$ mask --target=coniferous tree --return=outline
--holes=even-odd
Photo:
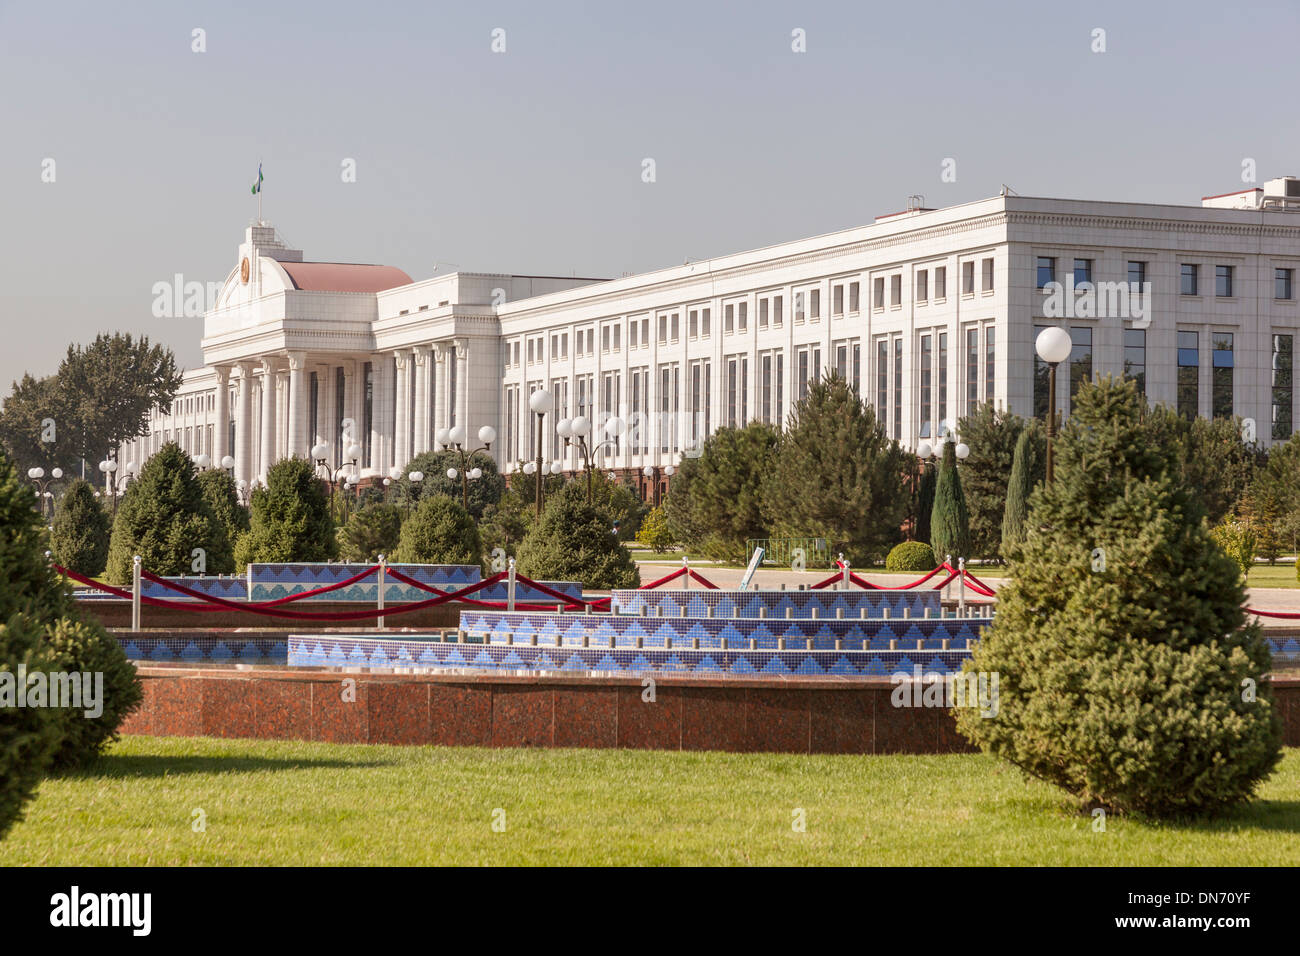
[[[931,545],[937,561],[942,562],[950,554],[954,563],[961,557],[970,557],[970,540],[969,519],[958,469],[954,442],[946,441],[943,448],[943,456],[936,484],[934,504],[931,515]]]
[[[133,555],[140,554],[144,569],[160,575],[180,575],[193,573],[199,556],[194,552],[200,548],[205,567],[209,555],[218,554],[228,546],[225,531],[204,499],[193,461],[175,442],[169,442],[147,460],[119,503],[111,537],[106,575],[112,583],[125,584],[131,581]]]
[[[209,469],[199,474],[198,479],[203,498],[215,516],[222,533],[222,540],[216,543],[212,552],[207,555],[206,568],[207,573],[232,573],[235,569],[234,546],[240,536],[249,530],[249,510],[240,503],[234,479],[225,470]]]
[[[902,538],[902,527],[910,507],[911,492],[904,480],[907,454],[888,436],[871,407],[864,404],[842,377],[833,374],[810,386],[806,395],[794,404],[762,488],[764,518],[772,536],[824,538],[831,553],[843,552],[857,565],[882,561],[890,548]]]
[[[1003,557],[1009,557],[1011,549],[1024,540],[1028,501],[1034,487],[1038,456],[1036,438],[1029,429],[1024,429],[1017,440],[1012,468],[1008,481],[1004,515],[1002,525],[1002,539],[1000,552]]]
[[[482,565],[482,546],[476,523],[458,499],[440,493],[421,499],[419,506],[401,526],[399,542],[390,560],[394,563],[416,563]]]
[[[111,520],[96,497],[92,486],[86,481],[78,479],[73,481],[58,501],[52,525],[51,538],[51,550],[55,561],[72,571],[91,577],[102,573],[106,565],[111,531]]]
[[[340,557],[346,562],[369,562],[384,554],[391,560],[398,545],[402,524],[402,512],[398,506],[382,502],[370,502],[352,513],[339,533]]]
[[[913,540],[929,545],[931,537],[931,518],[934,502],[939,468],[931,461],[926,461],[922,467],[919,482],[917,502],[916,525]]]
[[[613,533],[611,517],[605,512],[586,503],[585,484],[574,481],[548,499],[540,522],[534,522],[518,551],[518,571],[535,580],[577,580],[592,589],[635,588],[640,584],[639,571],[628,550]]]
[[[693,525],[697,536],[690,545],[709,557],[741,564],[746,558],[746,540],[768,536],[762,510],[762,484],[772,466],[772,458],[779,439],[779,431],[773,426],[758,421],[740,428],[721,427],[705,440],[699,457],[693,460],[689,481]],[[677,489],[676,477],[669,496]]]
[[[1032,424],[1019,416],[996,408],[991,402],[983,402],[958,422],[957,432],[969,449],[968,457],[961,462],[961,484],[967,508],[970,533],[970,549],[966,556],[993,559],[999,558],[1008,482],[1013,465],[1015,449],[1020,436]]]
[[[469,469],[479,468],[482,476],[468,481],[467,487],[463,487],[460,472],[462,465],[460,453],[450,450],[424,452],[411,459],[402,470],[402,474],[393,484],[391,493],[393,502],[404,507],[414,507],[423,498],[440,494],[450,497],[460,502],[463,496],[468,498],[468,510],[476,521],[482,520],[488,509],[496,506],[500,503],[506,487],[505,478],[499,473],[494,459],[488,455],[476,454],[469,457]],[[418,491],[413,488],[408,475],[415,470],[423,474]],[[457,470],[457,477],[453,479],[446,475],[449,469]],[[479,447],[477,441],[469,447]]]
[[[257,488],[251,497],[250,530],[240,537],[235,548],[236,568],[242,572],[249,563],[278,562],[321,562],[337,557],[337,544],[328,500],[321,481],[314,473],[311,463],[303,459],[289,458],[275,463],[268,472],[266,486]]]
[[[1101,806],[1162,816],[1216,810],[1247,799],[1280,759],[1280,723],[1265,676],[1271,660],[1257,625],[1245,625],[1243,584],[1237,566],[1212,542],[1202,506],[1182,471],[1179,447],[1153,443],[1142,420],[1144,400],[1131,382],[1107,378],[1079,389],[1058,443],[1055,482],[1032,493],[1027,538],[1012,558],[1011,583],[999,591],[997,617],[983,634],[965,671],[999,680],[994,711],[958,707],[958,730],[985,750],[1073,795],[1083,807]]]

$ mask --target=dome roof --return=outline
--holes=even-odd
[[[395,267],[382,265],[320,262],[282,262],[278,263],[290,277],[295,289],[307,291],[321,291],[373,293],[412,283],[412,279],[402,270]]]

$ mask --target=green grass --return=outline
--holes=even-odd
[[[1291,750],[1256,802],[1215,822],[1158,825],[1112,815],[1104,832],[1093,832],[1090,818],[1068,811],[1056,790],[1024,779],[988,757],[967,755],[862,757],[572,750],[495,750],[129,737],[90,770],[45,781],[22,821],[0,845],[0,865],[373,864],[841,864],[1300,865],[1300,750]],[[795,832],[791,822],[796,808],[805,812],[806,832]],[[495,808],[505,810],[505,832],[491,829]],[[206,831],[192,830],[195,808],[206,813]]]
[[[1247,579],[1247,586],[1257,588],[1295,588],[1300,587],[1300,580],[1297,580],[1295,564],[1279,564],[1275,566],[1271,566],[1264,564],[1257,564],[1250,569]]]

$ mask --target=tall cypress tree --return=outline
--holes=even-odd
[[[1143,421],[1144,401],[1131,380],[1107,378],[1080,387],[1057,446],[1056,480],[1031,494],[1029,522],[1034,530],[1013,554],[1010,584],[999,591],[997,615],[966,665],[967,672],[998,676],[996,713],[985,715],[970,707],[957,708],[959,731],[986,751],[1072,794],[1083,807],[1102,806],[1160,816],[1216,810],[1247,799],[1280,758],[1281,724],[1264,675],[1272,664],[1258,624],[1246,625],[1243,584],[1238,566],[1212,541],[1199,494],[1182,471],[1179,447],[1153,442]]]
[[[1013,547],[1024,539],[1028,502],[1034,483],[1034,461],[1036,448],[1031,431],[1023,430],[1017,440],[1012,468],[1008,482],[1005,510],[1002,525],[1002,541],[1001,552],[1004,557],[1009,556]]]
[[[955,445],[952,441],[944,442],[943,456],[936,483],[934,503],[931,515],[931,544],[937,561],[941,562],[950,554],[955,562],[960,557],[969,557],[970,542],[969,518],[958,472]]]
[[[935,497],[938,473],[937,468],[933,462],[925,462],[922,467],[919,484],[915,532],[914,540],[928,544],[931,539],[931,520]]]

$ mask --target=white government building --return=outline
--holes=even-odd
[[[981,401],[1026,416],[1046,414],[1046,374],[1033,346],[1037,329],[1054,324],[1067,330],[1074,346],[1057,379],[1056,406],[1068,415],[1072,391],[1089,374],[1125,373],[1137,378],[1149,401],[1201,416],[1236,415],[1253,421],[1263,445],[1290,437],[1295,419],[1291,371],[1298,320],[1295,277],[1300,263],[1300,179],[1288,177],[1188,206],[1021,197],[1010,194],[936,210],[911,197],[908,209],[857,228],[612,280],[459,272],[416,281],[394,266],[307,262],[264,221],[250,226],[214,308],[205,313],[204,368],[188,371],[169,414],[153,413],[146,434],[118,449],[118,461],[138,465],[172,439],[195,457],[233,458],[236,477],[250,483],[264,478],[269,464],[325,444],[328,466],[350,472],[348,450],[357,447],[359,478],[382,478],[436,444],[441,430],[461,426],[471,448],[482,425],[497,431],[490,454],[507,475],[537,456],[529,394],[544,387],[555,405],[541,427],[545,466],[576,470],[582,461],[556,434],[556,423],[582,415],[608,443],[600,450],[599,467],[635,479],[646,496],[660,497],[673,467],[716,427],[757,420],[780,423],[811,380],[835,369],[855,384],[895,438],[910,448],[929,441]],[[1148,290],[1128,302],[1104,292],[1130,283]],[[1092,309],[1078,287],[1087,281],[1098,289]],[[630,426],[617,436],[603,427],[611,416]]]

